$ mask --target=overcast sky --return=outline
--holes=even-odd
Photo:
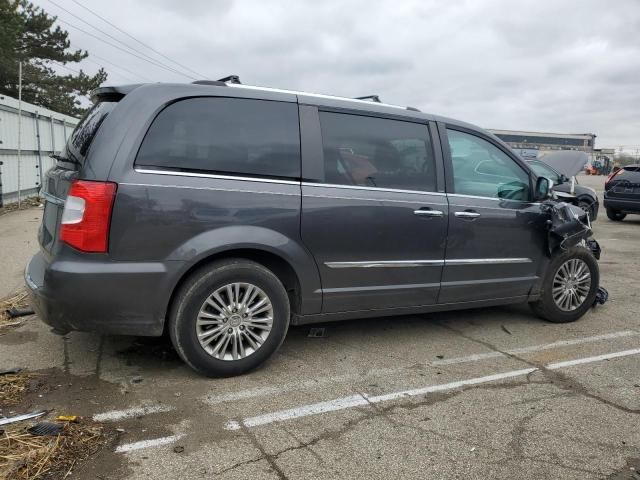
[[[180,71],[185,69],[155,54],[81,7],[86,6],[146,44],[197,73],[185,72],[190,76],[214,79],[238,73],[243,83],[347,96],[378,94],[387,103],[415,106],[422,110],[463,120],[488,128],[511,129],[566,133],[597,133],[596,147],[624,147],[631,152],[640,147],[640,0],[566,0],[372,1],[332,0],[328,1],[140,0],[55,0],[56,4],[138,50]],[[51,0],[36,0],[37,4],[64,20],[73,46],[90,51],[92,60],[103,65],[110,75],[109,84],[148,81],[192,81],[188,77],[160,68],[108,45],[72,27],[69,23],[125,48],[53,4]],[[99,66],[86,60],[81,67],[93,73]]]

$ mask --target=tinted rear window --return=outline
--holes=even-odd
[[[226,98],[193,98],[177,102],[164,109],[154,120],[141,145],[135,165],[204,172],[242,174],[261,176],[298,178],[300,174],[300,148],[297,104],[258,100]]]
[[[89,110],[77,125],[67,143],[67,157],[71,160],[79,164],[83,164],[92,141],[101,125],[108,115],[113,109],[117,102],[99,102]]]

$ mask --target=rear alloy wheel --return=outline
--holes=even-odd
[[[556,255],[551,261],[547,269],[543,282],[539,300],[530,305],[537,315],[546,320],[556,323],[563,323],[575,321],[581,317],[590,309],[594,302],[599,284],[599,271],[597,261],[591,252],[583,247],[573,247]]]
[[[290,311],[289,298],[283,285],[273,273],[260,264],[245,259],[230,259],[212,263],[193,273],[177,292],[169,320],[169,331],[173,344],[181,358],[196,371],[208,376],[219,377],[239,375],[255,368],[266,360],[278,349],[285,337],[289,323]]]
[[[627,215],[617,210],[611,209],[612,208],[607,208],[606,212],[609,219],[615,221],[622,221],[626,216]]]
[[[196,322],[197,336],[201,346],[208,354],[220,360],[232,361],[245,358],[256,352],[264,343],[272,330],[273,318],[273,307],[269,298],[262,289],[252,284],[237,282],[220,287],[207,298],[201,307]]]

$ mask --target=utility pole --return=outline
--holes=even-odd
[[[21,204],[21,135],[22,113],[22,60],[19,63],[19,72],[18,101],[18,169],[17,173],[18,185],[18,207],[20,210]]]

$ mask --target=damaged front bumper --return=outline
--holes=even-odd
[[[542,210],[550,216],[547,222],[547,246],[549,255],[552,256],[557,249],[565,250],[575,246],[581,246],[589,250],[598,261],[601,255],[601,247],[595,239],[589,237],[593,234],[589,214],[581,209],[567,203],[555,201],[546,201],[541,206]],[[608,299],[608,291],[599,284],[593,306],[604,304]]]

